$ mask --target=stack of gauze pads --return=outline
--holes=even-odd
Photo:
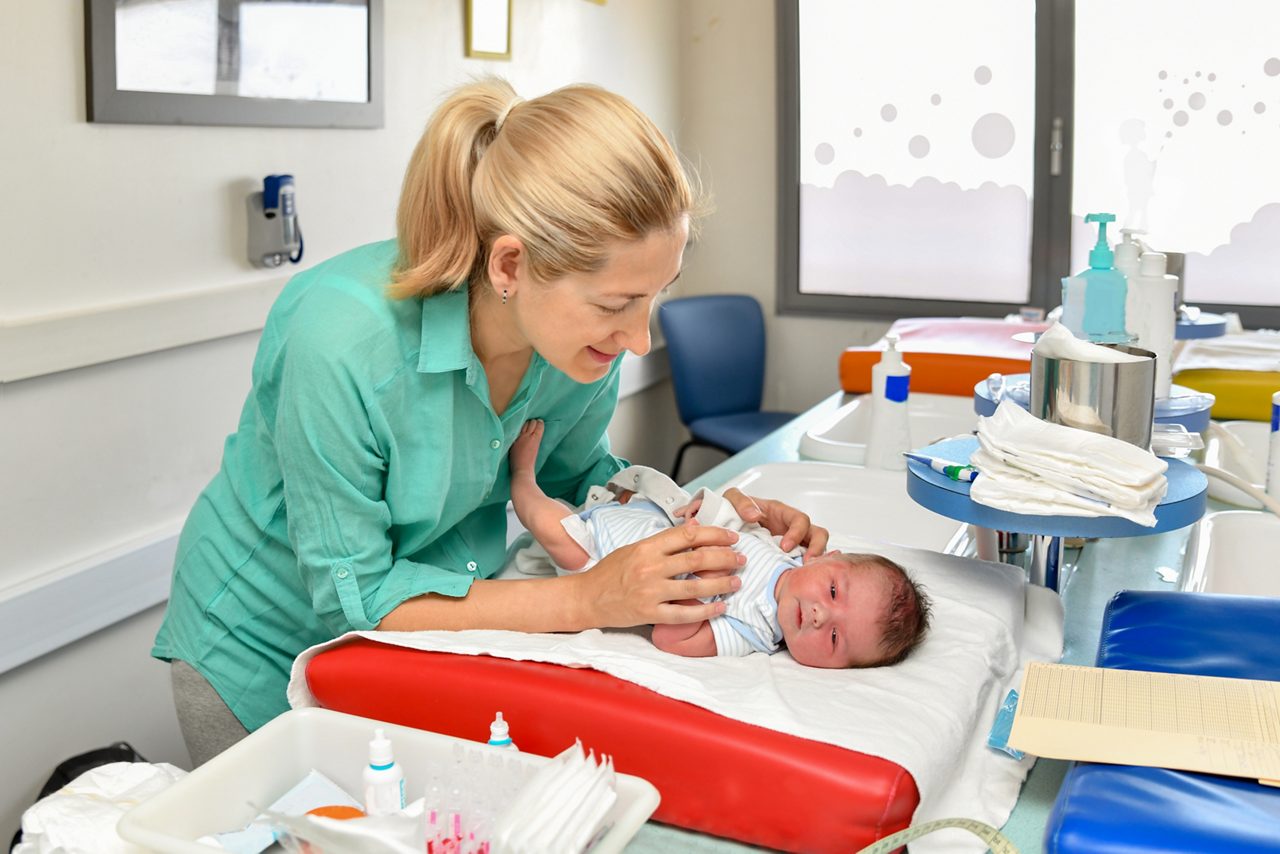
[[[561,854],[565,852],[582,852],[605,830],[604,819],[617,798],[615,789],[616,777],[611,758],[585,753],[580,740],[542,767],[526,781],[511,804],[498,818],[492,835],[493,851],[497,854]]]

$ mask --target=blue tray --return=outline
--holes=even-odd
[[[1157,526],[1149,528],[1119,517],[1041,516],[1008,512],[974,502],[969,495],[971,484],[954,481],[916,461],[908,461],[907,490],[910,497],[924,507],[949,518],[994,530],[1062,537],[1116,538],[1141,536],[1184,528],[1196,521],[1205,513],[1207,497],[1207,478],[1192,465],[1180,460],[1167,459],[1169,489],[1155,511]],[[919,451],[924,454],[965,464],[978,446],[977,437],[960,437],[933,444]]]
[[[1222,315],[1207,313],[1201,313],[1196,321],[1189,321],[1179,320],[1175,326],[1175,340],[1183,340],[1213,338],[1222,336],[1226,334],[1226,319]]]

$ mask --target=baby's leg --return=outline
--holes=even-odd
[[[588,553],[574,541],[559,522],[574,512],[545,494],[537,484],[535,470],[537,455],[543,433],[543,423],[537,419],[525,423],[509,454],[512,501],[517,517],[539,544],[543,546],[556,564],[566,570],[579,570],[587,563]]]

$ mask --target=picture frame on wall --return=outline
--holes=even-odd
[[[170,0],[160,3],[131,0],[84,0],[88,122],[187,125],[237,125],[277,127],[381,128],[384,122],[382,33],[384,0],[312,0],[302,3],[279,0]]]
[[[500,60],[510,60],[512,52],[511,44],[512,25],[511,0],[466,0],[465,27],[465,55],[469,58]]]

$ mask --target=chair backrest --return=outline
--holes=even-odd
[[[763,314],[757,299],[746,295],[709,295],[674,299],[661,304],[658,310],[659,323],[666,341],[679,414],[685,424],[709,416],[759,411],[762,399],[765,359],[765,340]]]

